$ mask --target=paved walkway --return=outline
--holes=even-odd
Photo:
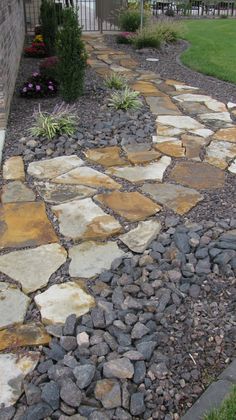
[[[142,144],[120,147],[109,147],[85,150],[83,160],[76,156],[65,156],[30,163],[25,170],[22,157],[13,157],[4,162],[3,171],[4,184],[1,199],[0,217],[1,225],[0,246],[1,250],[0,261],[1,282],[0,287],[0,350],[6,351],[0,355],[0,404],[13,405],[22,393],[22,379],[36,366],[41,352],[23,350],[27,347],[48,343],[51,339],[45,326],[64,322],[69,314],[74,313],[80,316],[86,313],[96,304],[94,298],[86,290],[84,282],[77,280],[91,278],[110,268],[113,261],[124,256],[129,252],[142,253],[162,229],[158,214],[164,206],[181,215],[185,214],[204,197],[202,190],[224,187],[225,171],[236,173],[236,127],[230,119],[236,108],[234,104],[225,105],[201,93],[198,89],[173,80],[162,81],[153,73],[138,69],[134,60],[127,55],[107,48],[101,36],[87,37],[88,50],[90,54],[89,64],[103,77],[111,72],[124,73],[132,88],[139,90],[153,113],[157,115],[157,130],[154,134],[152,147]],[[49,285],[51,276],[68,260],[70,281]],[[41,314],[40,322],[23,323],[33,300]],[[180,158],[168,173],[167,181],[163,182],[163,175],[176,158]],[[19,356],[11,351],[23,346]],[[126,191],[125,185],[132,186],[132,192]],[[94,169],[93,165],[100,165],[100,170]],[[34,185],[34,191],[29,186],[29,182]]]

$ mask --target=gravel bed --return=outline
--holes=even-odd
[[[236,280],[236,215],[230,219],[192,223],[188,220],[183,225],[177,217],[167,217],[163,223],[162,233],[153,241],[144,254],[114,261],[111,270],[104,272],[93,281],[85,282],[96,299],[98,306],[78,320],[71,314],[63,327],[49,326],[50,333],[54,336],[49,346],[44,348],[37,368],[24,383],[25,392],[12,412],[14,419],[34,419],[47,418],[64,420],[68,418],[96,420],[121,419],[150,419],[178,420],[205,388],[225,367],[235,356],[236,333],[235,314]]]
[[[134,59],[138,61],[140,68],[153,71],[159,74],[164,79],[175,79],[181,82],[184,82],[192,86],[198,87],[216,99],[217,99],[226,103],[229,101],[236,102],[236,85],[231,83],[225,82],[209,76],[196,72],[181,64],[179,57],[184,50],[189,47],[187,41],[180,40],[175,43],[166,45],[159,50],[151,49],[135,50],[132,46],[128,45],[116,44],[116,35],[105,35],[106,43],[111,47],[130,54]],[[158,58],[159,62],[150,62],[146,61],[146,58]]]

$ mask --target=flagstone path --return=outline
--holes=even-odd
[[[36,366],[40,356],[39,351],[27,351],[28,347],[48,343],[50,338],[48,325],[64,322],[69,314],[83,315],[96,305],[95,299],[86,290],[85,280],[93,277],[110,268],[114,260],[135,253],[143,253],[150,243],[160,233],[161,225],[158,215],[165,207],[180,215],[184,215],[200,201],[204,199],[204,190],[220,188],[224,186],[226,170],[236,174],[236,129],[232,117],[235,105],[230,104],[228,109],[226,105],[206,95],[196,88],[174,80],[161,80],[154,73],[138,69],[134,60],[128,55],[112,50],[105,45],[102,36],[86,37],[87,47],[90,57],[87,62],[102,78],[113,72],[123,73],[132,88],[139,91],[153,114],[157,115],[157,126],[152,145],[141,144],[99,148],[84,150],[84,159],[74,156],[64,156],[30,163],[25,171],[23,159],[19,156],[8,159],[3,166],[3,185],[1,197],[0,218],[1,233],[0,238],[0,280],[0,349],[5,351],[0,357],[0,403],[9,406],[15,403],[21,394],[23,378]],[[51,275],[67,262],[69,266],[70,281],[65,281],[61,278],[59,284],[48,285]],[[27,310],[33,301],[41,315],[41,322],[24,323]],[[24,347],[17,357],[12,351],[20,347]]]

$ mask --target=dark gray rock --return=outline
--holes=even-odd
[[[136,345],[137,351],[138,351],[143,354],[145,360],[149,361],[153,353],[153,352],[157,345],[157,342],[153,341],[146,341],[144,342],[139,343]]]
[[[91,364],[84,364],[86,365],[81,365],[76,367],[73,371],[73,373],[77,381],[76,382],[77,386],[81,389],[83,389],[89,386],[94,376],[95,372],[95,366]]]
[[[14,416],[16,410],[15,407],[11,406],[10,407],[0,408],[0,420],[12,420],[12,419]]]
[[[53,410],[55,410],[59,408],[60,392],[59,387],[57,383],[53,381],[52,381],[43,386],[41,399],[47,403],[51,406]]]
[[[173,237],[175,244],[180,251],[186,254],[187,254],[190,252],[189,239],[186,233],[176,232],[175,233],[173,236]]]
[[[77,342],[76,337],[67,335],[68,336],[61,336],[60,339],[60,344],[63,349],[67,351],[71,351],[76,349],[77,345]]]
[[[61,387],[60,394],[61,399],[67,404],[72,407],[79,407],[81,402],[82,395],[81,392],[74,382],[70,379],[68,377],[68,379],[64,381]]]
[[[24,385],[24,390],[26,398],[27,404],[30,405],[36,404],[40,402],[41,400],[41,392],[40,388],[35,385],[31,383],[25,382]]]
[[[145,377],[146,373],[146,365],[144,361],[136,361],[134,365],[134,375],[133,379],[134,383],[138,384],[142,383]]]
[[[74,314],[72,314],[67,317],[63,330],[63,334],[66,335],[74,335],[76,327],[77,321],[76,315]]]
[[[40,420],[44,419],[48,417],[52,414],[53,410],[50,405],[44,402],[40,402],[40,403],[33,405],[27,408],[25,413],[22,418],[22,420]]]
[[[57,343],[53,343],[52,345],[51,343],[51,348],[48,348],[44,347],[44,351],[48,358],[53,359],[51,360],[59,361],[63,359],[66,353],[64,349],[59,345]]]
[[[133,416],[137,416],[142,414],[145,410],[144,395],[144,394],[140,392],[136,392],[131,395],[130,404],[130,411]]]

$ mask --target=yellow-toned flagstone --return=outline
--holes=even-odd
[[[105,194],[100,194],[94,197],[98,202],[112,209],[116,213],[130,221],[138,221],[146,219],[150,216],[155,214],[161,210],[161,207],[148,198],[144,196],[138,192],[120,192],[116,191],[111,193]]]
[[[186,161],[184,162],[178,162],[172,170],[169,176],[169,179],[174,181],[179,184],[189,187],[201,190],[208,189],[221,188],[224,186],[225,178],[225,172],[220,169],[213,166],[207,163],[203,162],[190,162]]]
[[[98,73],[101,77],[105,77],[104,78],[109,76],[114,73],[113,72],[113,71],[108,68],[97,68],[95,69],[96,73]]]
[[[110,147],[109,147],[89,149],[85,152],[85,156],[91,161],[102,165],[106,167],[124,165],[128,163],[125,159],[120,156],[120,152],[121,152],[120,148],[116,146],[112,146]]]
[[[51,337],[47,332],[42,324],[38,322],[31,322],[31,323],[14,326],[9,327],[0,331],[0,351],[11,348],[12,349],[20,347],[41,345],[50,343]]]
[[[6,160],[3,166],[3,178],[7,180],[19,180],[24,181],[25,179],[24,164],[23,160],[21,156],[14,156]]]
[[[101,54],[103,55],[98,55],[97,57],[98,59],[103,61],[107,64],[110,65],[112,64],[112,60],[109,58],[108,54]]]
[[[219,129],[218,132],[217,130],[213,136],[213,139],[216,140],[224,141],[234,143],[236,143],[236,126],[231,128]]]
[[[3,204],[0,208],[0,249],[10,247],[17,248],[29,246],[35,246],[49,243],[58,242],[58,239],[50,222],[47,217],[44,203],[40,201],[36,202],[14,203]]]
[[[187,158],[196,160],[200,160],[200,153],[202,148],[207,142],[207,140],[201,137],[192,135],[185,134],[181,136],[181,139],[182,143],[185,148],[186,152],[185,154]]]
[[[159,142],[154,144],[155,149],[159,151],[164,154],[168,155],[172,157],[184,157],[185,155],[185,149],[183,146],[181,141],[180,140],[176,140],[174,141],[169,141]]]
[[[159,90],[155,85],[155,84],[150,82],[144,81],[138,81],[131,85],[131,86],[133,90],[138,91],[143,95],[146,96],[158,96],[165,97],[166,95]]]
[[[128,160],[133,164],[145,164],[155,160],[159,158],[161,155],[162,154],[155,150],[141,150],[139,151],[129,152],[127,155]]]
[[[132,68],[136,68],[138,65],[136,61],[128,57],[126,58],[122,58],[120,61],[120,65],[124,67],[132,69]]]

